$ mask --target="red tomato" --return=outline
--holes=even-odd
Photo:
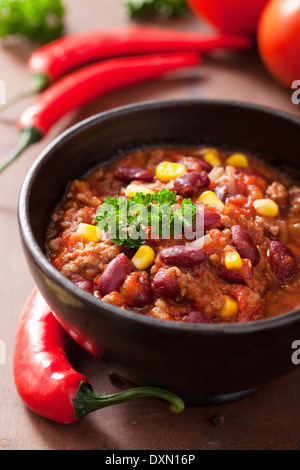
[[[260,13],[269,0],[187,0],[188,4],[194,12],[206,20],[214,26],[223,32],[230,33],[246,34],[248,35],[255,36],[257,31],[257,26]]]
[[[258,33],[258,45],[261,57],[266,66],[273,75],[283,84],[290,87],[295,80],[300,80],[300,4],[299,0],[271,0],[263,12],[259,22]]]

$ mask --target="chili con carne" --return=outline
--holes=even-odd
[[[144,148],[127,153],[70,184],[65,196],[54,212],[46,234],[46,253],[50,261],[63,275],[101,301],[148,316],[166,320],[193,323],[245,322],[263,319],[292,310],[300,306],[300,186],[296,177],[272,167],[255,155],[234,149],[208,148],[204,146],[165,146]],[[172,214],[166,218],[167,212],[162,212],[161,224],[154,228],[156,210],[151,217],[153,207],[148,207],[146,219],[142,214],[143,206],[131,206],[131,201],[156,201],[155,210],[160,196],[164,204],[166,196],[170,199]],[[183,233],[163,229],[172,228],[175,213],[179,215],[183,207],[196,208],[195,219],[184,225]],[[115,201],[130,199],[128,225],[124,224],[123,215]],[[121,222],[118,232],[114,235],[114,220]],[[127,243],[136,234],[132,244]],[[187,205],[187,196],[192,203]]]

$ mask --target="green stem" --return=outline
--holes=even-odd
[[[41,131],[34,127],[26,127],[21,133],[21,138],[20,142],[10,153],[0,164],[0,173],[7,167],[30,145],[41,140],[42,136]]]
[[[41,73],[37,73],[31,76],[31,85],[29,89],[20,92],[8,98],[4,104],[0,105],[0,112],[5,110],[17,102],[34,94],[38,93],[47,87],[50,83],[49,78],[46,74]]]
[[[21,92],[15,94],[8,98],[4,104],[0,105],[0,112],[1,112],[12,106],[14,104],[21,100],[30,96],[31,96],[37,92],[34,89],[30,88],[28,90],[24,90]]]
[[[94,392],[92,386],[86,382],[81,382],[79,387],[73,400],[75,412],[75,420],[83,417],[94,411],[110,406],[123,403],[137,398],[146,397],[156,397],[167,401],[171,404],[170,407],[171,411],[178,413],[182,412],[185,406],[182,400],[177,395],[162,389],[154,387],[139,387],[120,392],[115,394],[107,395],[99,395]]]

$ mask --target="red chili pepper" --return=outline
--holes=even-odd
[[[178,414],[184,410],[184,404],[180,398],[172,393],[156,387],[138,387],[110,395],[99,395],[94,392],[86,377],[72,367],[66,355],[66,343],[68,336],[55,317],[37,289],[35,289],[30,296],[22,312],[17,324],[14,347],[13,364],[14,379],[17,391],[24,403],[34,412],[40,416],[59,423],[72,423],[92,412],[105,407],[126,402],[133,399],[148,396],[160,398],[170,403],[170,409]]]
[[[125,58],[112,59],[91,65],[70,74],[56,82],[38,96],[34,103],[29,106],[21,115],[18,121],[18,127],[21,132],[21,143],[4,161],[0,166],[0,172],[19,156],[29,145],[42,139],[53,125],[62,117],[71,111],[115,90],[159,77],[168,72],[177,69],[198,64],[201,58],[195,53],[183,52]]]
[[[197,52],[202,55],[216,49],[249,49],[253,44],[252,40],[246,36],[219,33],[209,34],[198,32],[187,32],[161,28],[133,27],[119,30],[111,30],[105,31],[101,30],[91,31],[66,36],[50,43],[38,49],[32,53],[28,60],[27,66],[31,75],[32,83],[30,90],[23,92],[9,100],[2,108],[6,107],[21,98],[40,91],[55,81],[68,73],[86,65],[105,59],[117,57],[169,52],[192,51]]]

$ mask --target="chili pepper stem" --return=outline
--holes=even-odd
[[[4,111],[19,101],[40,92],[46,88],[50,83],[49,77],[43,73],[34,73],[31,78],[31,85],[29,89],[20,92],[15,94],[8,98],[4,104],[0,105],[0,112]]]
[[[39,141],[42,137],[42,133],[38,129],[34,127],[28,127],[23,129],[21,133],[21,138],[20,142],[0,164],[0,173],[7,167],[28,147],[32,144]]]
[[[114,394],[108,395],[100,395],[95,393],[91,385],[87,382],[81,382],[79,387],[73,400],[75,412],[75,420],[83,417],[94,411],[110,406],[126,402],[136,398],[147,397],[153,397],[160,398],[169,402],[171,411],[178,413],[182,412],[185,407],[184,402],[176,395],[166,390],[154,387],[137,387]]]
[[[36,93],[36,90],[32,89],[34,88],[30,88],[26,90],[24,90],[11,96],[7,99],[5,103],[0,106],[0,112],[1,112],[7,109],[16,103],[27,97],[31,96]]]

